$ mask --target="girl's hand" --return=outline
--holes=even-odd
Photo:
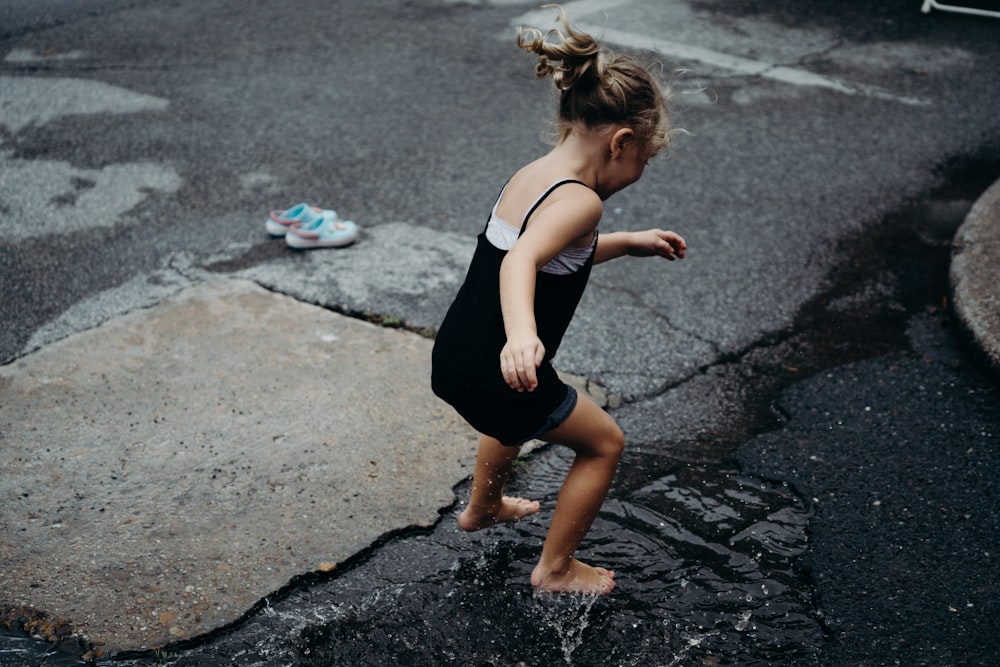
[[[536,335],[532,334],[508,339],[500,354],[500,368],[504,379],[511,388],[519,392],[528,391],[533,391],[537,386],[536,370],[543,360],[545,351],[541,341]]]
[[[683,238],[674,232],[657,229],[653,229],[645,231],[632,233],[628,251],[630,256],[642,257],[659,256],[671,261],[684,258],[687,246]]]

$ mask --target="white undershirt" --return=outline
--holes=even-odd
[[[566,247],[542,267],[541,271],[549,274],[566,275],[574,273],[585,265],[597,240],[597,230],[595,230],[593,242],[585,247]],[[499,217],[496,211],[500,199],[499,197],[493,209],[486,230],[486,238],[492,245],[502,250],[510,250],[519,237],[520,229],[511,225]]]

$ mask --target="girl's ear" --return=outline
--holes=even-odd
[[[634,138],[634,132],[631,128],[623,127],[616,130],[612,136],[610,150],[611,148],[611,159],[618,159],[621,155],[625,148]]]

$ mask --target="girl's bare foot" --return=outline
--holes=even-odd
[[[458,519],[458,525],[463,531],[471,532],[492,526],[501,523],[519,520],[526,516],[536,513],[539,509],[539,503],[521,498],[510,497],[504,496],[495,512],[488,509],[474,508],[470,505],[461,513]]]
[[[537,589],[555,593],[605,595],[611,592],[615,587],[614,572],[604,568],[591,566],[572,558],[568,561],[568,567],[563,571],[557,572],[552,569],[543,568],[541,562],[536,566],[531,575],[531,582]]]

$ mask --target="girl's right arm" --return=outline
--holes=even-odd
[[[537,387],[536,369],[544,357],[544,346],[538,337],[534,315],[534,300],[535,278],[537,270],[529,253],[514,253],[512,249],[502,263],[500,273],[500,295],[504,326],[507,339],[500,356],[501,372],[509,387],[519,392],[532,391]]]
[[[593,234],[601,215],[602,205],[600,199],[586,186],[567,185],[558,193],[553,193],[552,201],[533,215],[526,230],[507,253],[500,268],[500,299],[507,341],[501,352],[500,363],[502,375],[509,386],[519,392],[532,391],[537,387],[536,369],[542,362],[545,352],[544,345],[538,337],[534,314],[535,279],[537,271],[563,249],[586,238],[593,238]]]

